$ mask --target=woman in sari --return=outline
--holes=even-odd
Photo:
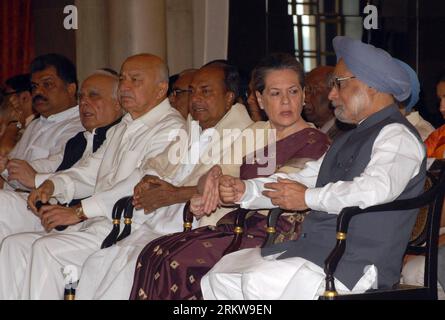
[[[274,54],[264,59],[253,71],[252,78],[258,102],[269,118],[268,122],[255,123],[250,129],[266,128],[266,132],[276,132],[275,153],[272,148],[272,144],[265,144],[263,148],[258,149],[254,156],[244,157],[240,170],[240,178],[245,179],[269,175],[277,170],[297,170],[287,165],[302,160],[317,159],[325,153],[329,144],[327,136],[309,125],[301,116],[304,97],[304,82],[302,65],[293,57],[285,54]],[[202,299],[200,280],[222,256],[224,251],[232,241],[235,215],[228,213],[219,220],[216,226],[204,226],[188,232],[169,235],[154,240],[145,247],[139,256],[130,299]],[[240,249],[256,247],[262,244],[266,236],[266,216],[260,212],[255,212],[246,219],[246,229]],[[299,220],[292,215],[280,217],[277,225],[278,241],[294,240],[298,235]],[[260,155],[274,156],[275,165],[270,173],[265,170],[270,165],[263,162]],[[248,159],[256,159],[252,164]]]

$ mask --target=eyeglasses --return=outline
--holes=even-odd
[[[177,88],[172,90],[172,95],[175,96],[176,96],[182,93],[189,93],[192,91],[189,89],[181,89]]]
[[[341,83],[344,81],[356,78],[355,76],[351,76],[349,77],[336,77],[332,78],[329,82],[329,86],[330,88],[334,88],[334,87],[338,90],[340,90],[342,88]]]

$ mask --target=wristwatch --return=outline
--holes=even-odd
[[[79,206],[79,207],[75,209],[76,216],[82,221],[87,220],[88,218],[84,213],[82,206]]]

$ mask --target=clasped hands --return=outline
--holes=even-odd
[[[200,194],[194,196],[191,200],[191,210],[194,215],[199,218],[205,215],[209,215],[221,205],[226,205],[233,204],[240,201],[244,194],[246,189],[245,183],[241,179],[226,175],[222,175],[222,169],[218,166],[214,166],[208,173],[201,178],[198,187]],[[266,190],[261,193],[271,199],[272,204],[285,210],[300,211],[309,209],[305,202],[305,194],[307,187],[300,183],[288,179],[278,178],[277,182],[267,183],[263,186]]]
[[[145,214],[149,214],[159,208],[171,205],[177,203],[176,199],[178,195],[178,188],[156,176],[150,175],[146,175],[136,186],[134,189],[133,200],[133,204],[136,210],[144,209]]]
[[[54,186],[51,180],[47,180],[38,188],[31,191],[27,201],[28,207],[36,216],[40,218],[42,225],[47,232],[49,232],[57,226],[66,226],[73,225],[81,221],[77,216],[75,207],[67,207],[59,205],[43,205],[39,210],[35,205],[39,201],[44,204],[48,203],[50,198],[54,192]]]

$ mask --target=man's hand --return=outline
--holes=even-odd
[[[219,179],[222,175],[222,171],[221,166],[215,165],[204,175],[199,179],[198,186],[198,190],[202,197],[201,202],[203,213],[208,215],[215,211],[219,204]]]
[[[203,216],[207,214],[204,211],[203,199],[202,195],[196,194],[190,199],[190,210],[196,218],[198,220],[203,217]]]
[[[0,173],[4,171],[6,169],[8,162],[9,161],[7,156],[1,156],[0,154]]]
[[[150,213],[157,209],[162,207],[167,206],[178,203],[178,193],[180,188],[178,188],[167,182],[159,178],[159,177],[147,175],[141,181],[134,189],[133,202],[134,207],[138,210],[143,209],[146,214]]]
[[[53,229],[58,226],[64,226],[73,225],[81,221],[77,216],[76,211],[74,208],[57,205],[46,205],[41,208],[39,212],[41,219],[41,223],[47,232],[49,232]]]
[[[278,178],[278,183],[268,183],[263,186],[267,189],[272,189],[269,191],[263,191],[263,195],[269,197],[274,205],[286,210],[296,210],[300,211],[308,209],[308,208],[305,202],[305,194],[307,187],[295,181],[284,179]]]
[[[39,188],[32,190],[29,196],[28,197],[27,203],[30,210],[35,214],[40,217],[40,214],[38,210],[35,206],[36,202],[40,201],[44,204],[48,203],[49,199],[53,195],[54,191],[54,185],[52,181],[50,180],[46,180]]]
[[[8,162],[6,167],[8,170],[8,181],[17,180],[23,185],[29,188],[35,188],[35,180],[36,172],[27,161],[14,159]]]
[[[221,201],[226,204],[232,204],[236,202],[240,201],[245,192],[245,183],[241,179],[226,175],[225,175],[220,178],[219,183],[219,192]]]

